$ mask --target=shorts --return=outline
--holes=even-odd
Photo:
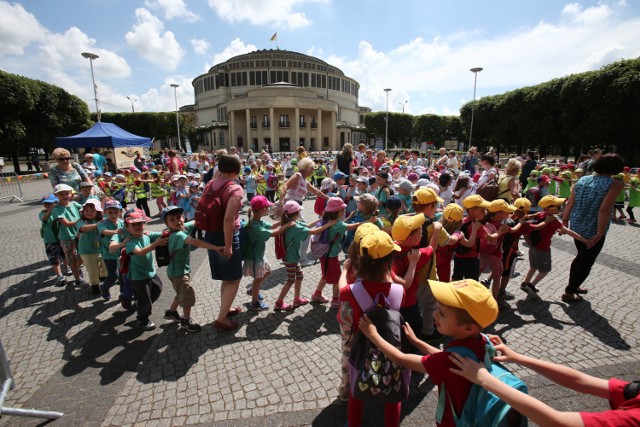
[[[487,254],[479,253],[480,267],[480,272],[482,273],[488,268],[492,277],[502,275],[504,269],[501,256],[493,254]]]
[[[242,254],[240,249],[239,236],[238,230],[235,230],[232,240],[232,254],[230,258],[227,258],[217,251],[208,250],[208,255],[212,279],[224,281],[236,281],[242,279]],[[211,232],[207,231],[204,236],[204,240],[218,246],[224,246],[224,232]]]
[[[535,247],[529,247],[529,258],[530,268],[536,269],[541,273],[547,273],[551,271],[551,251],[539,249]]]
[[[245,260],[243,264],[243,275],[251,277],[255,279],[261,279],[270,273],[271,269],[270,264],[266,261],[261,261]]]
[[[63,254],[61,246],[59,242],[52,243],[45,243],[45,251],[49,261],[50,265],[59,265],[63,257]]]
[[[182,307],[193,307],[196,301],[195,292],[191,284],[190,278],[190,274],[184,274],[186,275],[170,277],[169,278],[178,298],[179,304]]]
[[[297,262],[294,263],[284,262],[285,267],[287,275],[287,279],[285,285],[291,286],[298,281],[302,281],[304,277],[300,264]]]
[[[615,201],[614,204],[614,208],[619,209],[623,209],[624,207],[624,201]]]
[[[64,253],[64,255],[68,263],[72,263],[76,262],[80,260],[77,249],[77,243],[75,239],[70,239],[66,240],[60,240],[60,245]]]
[[[502,277],[510,277],[515,263],[517,258],[517,248],[510,247],[508,251],[504,251],[502,256],[502,260],[503,268]]]
[[[339,257],[330,257],[324,256],[320,258],[321,272],[322,276],[328,284],[337,284],[340,278],[341,272],[340,264],[338,258]]]

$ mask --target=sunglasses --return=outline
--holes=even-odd
[[[57,161],[67,161],[71,160],[71,157],[66,157],[62,158],[58,158]]]

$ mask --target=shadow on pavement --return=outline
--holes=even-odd
[[[4,279],[11,276],[18,274],[25,274],[33,272],[34,270],[38,270],[44,267],[49,267],[49,262],[46,260],[41,260],[41,261],[28,265],[0,272],[0,280]],[[18,285],[13,285],[15,286],[10,287],[6,293],[10,292],[13,287]],[[50,271],[50,274],[53,275],[52,271]]]
[[[615,349],[622,350],[630,350],[631,346],[625,341],[617,330],[611,326],[608,320],[593,310],[589,301],[585,300],[572,304],[563,305],[563,309],[570,318],[573,319],[576,325],[581,327],[590,333],[604,344]]]

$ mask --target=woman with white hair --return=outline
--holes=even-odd
[[[67,150],[63,148],[57,148],[52,152],[52,157],[57,161],[57,165],[51,168],[49,174],[49,178],[52,188],[59,184],[66,184],[72,187],[75,192],[79,192],[79,184],[84,181],[91,182],[91,179],[80,165],[72,161],[71,153]]]
[[[93,176],[95,171],[96,171],[96,167],[94,163],[94,158],[93,154],[89,153],[84,154],[84,161],[82,165],[82,166],[85,171],[89,176]]]

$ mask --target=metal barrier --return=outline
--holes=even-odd
[[[23,201],[22,199],[23,195],[20,183],[20,179],[15,172],[5,173],[0,174],[0,200],[10,198],[10,202],[11,204],[15,199],[22,203]]]
[[[14,389],[15,385],[9,365],[9,361],[6,357],[1,340],[0,343],[0,381],[2,381],[2,388],[0,391],[0,418],[5,415],[26,417],[41,418],[52,420],[58,419],[64,415],[61,412],[45,411],[33,409],[22,409],[5,407],[4,403],[10,390]]]

